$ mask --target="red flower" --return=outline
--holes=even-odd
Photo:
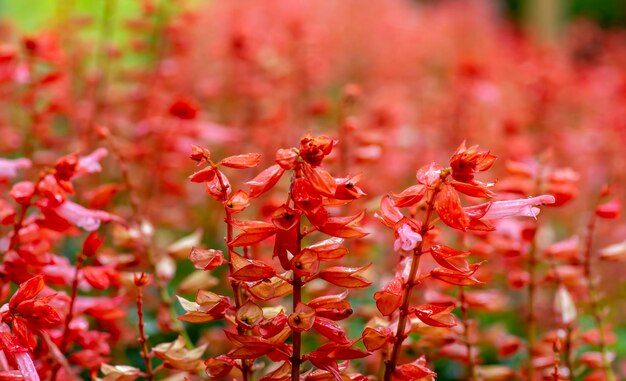
[[[325,135],[313,137],[310,133],[303,137],[300,142],[299,153],[303,160],[313,166],[319,166],[324,157],[330,154],[335,143],[332,139]]]
[[[20,344],[27,348],[34,348],[36,344],[34,334],[39,332],[40,328],[50,328],[59,324],[61,320],[56,310],[48,304],[53,299],[55,295],[53,294],[43,298],[34,299],[45,287],[43,276],[38,275],[21,284],[17,292],[13,295],[8,304],[2,307],[0,314],[2,321],[12,325],[13,332]]]
[[[452,157],[450,161],[450,165],[452,169],[452,178],[461,182],[470,183],[473,179],[475,173],[487,170],[494,164],[496,157],[488,151],[479,151],[477,145],[467,148],[466,149],[465,142],[463,142]]]

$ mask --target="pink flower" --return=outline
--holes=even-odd
[[[496,201],[482,204],[466,208],[463,209],[468,215],[477,214],[483,214],[481,215],[476,215],[475,218],[492,220],[520,216],[524,216],[536,218],[540,211],[535,205],[552,204],[556,202],[555,197],[551,195],[542,195],[523,199],[519,199],[500,201]]]
[[[108,155],[108,150],[104,148],[99,148],[88,155],[79,157],[77,169],[77,174],[88,174],[100,172],[102,168],[99,162],[101,160]]]
[[[14,357],[16,361],[18,368],[22,375],[24,381],[39,381],[40,379],[35,366],[31,357],[29,353],[24,351],[14,353]]]
[[[29,159],[22,158],[16,159],[11,160],[11,159],[0,159],[0,178],[12,178],[16,176],[18,169],[25,169],[30,168],[32,164]]]
[[[422,236],[418,233],[413,230],[408,224],[403,224],[396,232],[397,237],[394,243],[394,250],[397,251],[399,250],[408,251],[414,250],[418,242],[422,241]]]
[[[88,209],[80,205],[70,201],[65,201],[53,210],[61,217],[71,223],[88,231],[93,231],[97,230],[102,222],[107,222],[114,221],[123,223],[123,220],[119,217],[111,214],[104,211]]]

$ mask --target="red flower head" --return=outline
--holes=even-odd
[[[496,156],[487,151],[479,151],[477,145],[467,148],[464,141],[451,158],[450,163],[452,170],[452,177],[457,180],[463,182],[472,182],[475,173],[487,170],[492,166],[496,159]]]
[[[17,292],[13,295],[8,304],[1,309],[0,316],[3,322],[11,324],[14,334],[22,346],[29,348],[34,348],[36,344],[33,332],[38,332],[42,328],[49,328],[57,325],[62,321],[55,309],[47,303],[54,297],[54,294],[43,298],[35,299],[45,286],[43,276],[39,275],[21,284]]]
[[[300,147],[299,149],[302,159],[313,166],[317,166],[320,165],[323,158],[331,153],[335,141],[325,135],[314,137],[309,133],[300,140]]]

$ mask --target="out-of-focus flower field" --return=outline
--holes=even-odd
[[[620,209],[626,195],[626,31],[576,21],[563,26],[558,41],[532,38],[508,18],[496,1],[333,0],[108,1],[46,1],[17,5],[9,0],[0,9],[0,380],[192,380],[211,379],[252,381],[471,380],[626,380],[626,226]]]

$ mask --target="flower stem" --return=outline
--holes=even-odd
[[[69,334],[71,321],[73,320],[74,314],[74,307],[77,297],[79,278],[79,273],[84,263],[85,257],[82,251],[78,255],[75,266],[74,278],[73,280],[70,299],[69,309],[64,324],[62,339],[58,349],[63,353],[66,353],[69,342]],[[50,380],[55,381],[57,377],[60,368],[60,364],[57,364],[52,371]]]
[[[419,283],[415,281],[421,257],[423,253],[423,249],[425,238],[430,229],[430,221],[434,210],[435,200],[437,195],[441,189],[441,185],[447,175],[447,171],[440,179],[426,203],[427,208],[425,216],[419,233],[422,237],[422,239],[413,251],[411,266],[407,281],[404,285],[404,290],[402,298],[402,302],[399,311],[398,324],[390,358],[385,363],[384,381],[391,381],[394,372],[396,368],[403,341],[406,339],[405,332],[406,324],[409,313],[410,301],[413,288]]]
[[[227,235],[226,239],[227,243],[232,241],[233,237],[232,214],[226,205],[228,197],[228,189],[222,178],[221,173],[217,172],[216,177],[218,180],[222,194],[222,198],[224,205],[225,217],[225,221],[227,229]],[[230,285],[233,291],[235,303],[235,309],[238,310],[243,304],[243,296],[238,281],[231,279],[230,281]],[[241,367],[243,381],[249,381],[251,378],[251,365],[249,359],[242,359],[242,369]],[[235,271],[231,259],[231,250],[235,251],[229,246],[227,250],[228,254],[227,261],[228,259],[229,273],[231,274]],[[237,331],[240,336],[246,334],[246,329],[238,324],[237,324]]]
[[[465,346],[466,346],[468,365],[468,381],[474,381],[478,380],[478,378],[476,366],[472,351],[472,346],[468,314],[467,302],[465,294],[464,286],[459,286],[459,300],[461,311],[461,317],[463,325],[463,331]]]
[[[143,308],[143,294],[141,285],[137,285],[137,293],[136,302],[138,317],[138,325],[140,337],[138,339],[141,346],[141,355],[144,361],[146,368],[146,378],[150,381],[154,380],[154,376],[150,359],[149,352],[147,344],[147,338],[145,334],[144,323]]]
[[[599,346],[602,362],[602,366],[604,370],[607,381],[615,381],[616,378],[610,363],[607,344],[606,343],[605,329],[604,320],[600,308],[598,295],[593,278],[592,269],[592,262],[593,235],[596,224],[596,216],[594,212],[591,217],[587,225],[587,235],[583,262],[584,272],[584,276],[586,281],[589,294],[589,302],[592,315],[599,333]]]
[[[527,291],[528,312],[526,320],[527,326],[528,353],[527,370],[527,378],[531,381],[534,379],[534,356],[533,349],[535,345],[536,333],[537,329],[536,324],[535,307],[535,299],[537,278],[536,271],[537,260],[536,256],[537,252],[536,241],[536,237],[534,233],[528,254],[528,260],[527,264],[528,268],[529,280]]]
[[[292,344],[291,373],[291,381],[300,381],[300,368],[302,360],[301,356],[302,336],[301,332],[292,331]],[[291,281],[293,291],[292,304],[292,312],[295,312],[298,305],[302,300],[302,278],[294,273],[293,273],[292,283]],[[302,230],[301,218],[298,218],[297,227],[298,232],[296,245],[297,251],[294,255],[299,255],[302,245],[302,240],[305,235]],[[293,180],[302,176],[300,169],[296,169],[292,178],[289,189],[288,198],[286,204],[288,205],[293,198]]]
[[[157,258],[152,237],[143,234],[142,223],[145,219],[142,212],[137,190],[132,180],[129,165],[115,139],[116,137],[109,131],[105,131],[104,136],[113,154],[118,161],[123,182],[126,188],[129,199],[132,212],[132,218],[142,235],[142,241],[150,267],[154,276],[155,284],[161,300],[162,305],[168,310],[171,317],[173,328],[185,341],[187,347],[191,348],[192,344],[191,340],[184,326],[181,321],[177,319],[177,313],[172,302],[172,298],[167,289],[167,286],[159,276],[156,270]]]
[[[301,347],[302,341],[301,332],[295,332],[294,330],[292,341],[293,346],[292,363],[292,370],[291,381],[299,381],[300,377],[301,353]],[[293,312],[296,308],[301,301],[301,293],[302,285],[301,278],[294,274],[293,283],[292,282],[293,288]]]

